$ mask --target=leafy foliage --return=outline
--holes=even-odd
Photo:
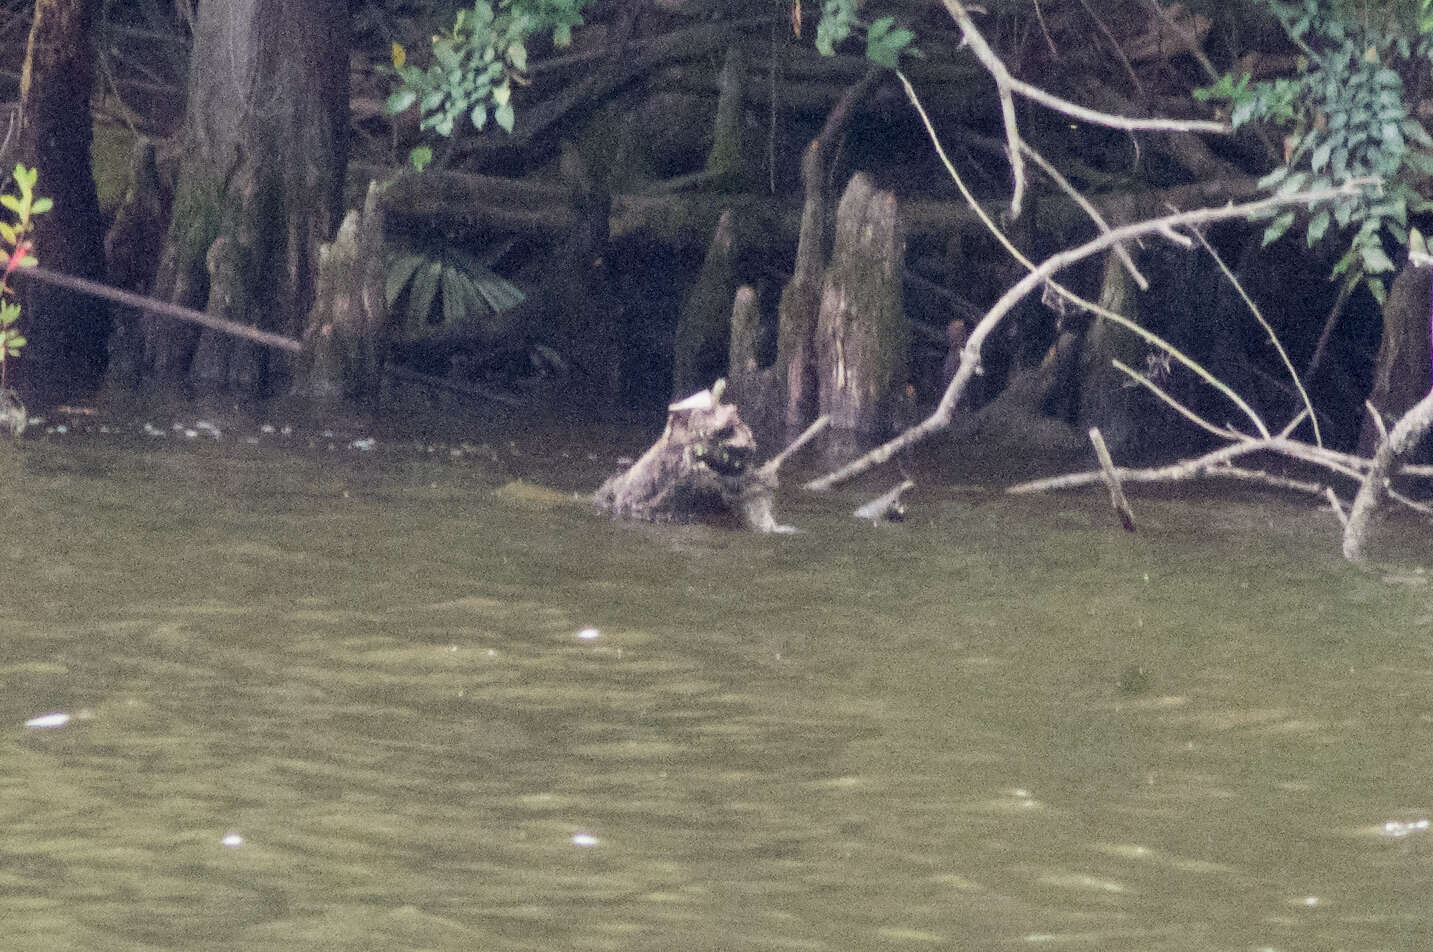
[[[1334,268],[1334,275],[1349,273],[1364,279],[1380,301],[1386,291],[1385,276],[1395,268],[1385,243],[1406,244],[1409,214],[1425,206],[1408,181],[1414,175],[1433,172],[1433,139],[1407,111],[1404,77],[1433,62],[1433,0],[1404,0],[1400,3],[1352,3],[1345,0],[1265,0],[1302,53],[1298,77],[1257,82],[1227,75],[1214,85],[1196,93],[1200,98],[1228,102],[1234,128],[1259,120],[1287,127],[1285,162],[1262,181],[1281,192],[1360,181],[1368,186],[1315,211],[1307,221],[1305,236],[1310,247],[1323,239],[1332,224],[1350,233],[1348,249]],[[1265,231],[1265,242],[1277,240],[1294,224],[1295,214],[1288,210],[1274,218]]]
[[[392,49],[393,68],[402,85],[387,99],[386,110],[391,116],[417,105],[421,113],[420,128],[446,138],[452,136],[465,118],[475,130],[484,130],[490,121],[511,134],[515,123],[513,88],[526,82],[529,39],[550,31],[554,46],[561,48],[570,45],[573,28],[583,24],[583,11],[590,0],[475,0],[471,7],[459,10],[452,28],[433,37],[431,62],[425,69],[407,62],[407,49],[394,42]],[[868,60],[895,69],[902,54],[921,55],[913,44],[914,34],[886,15],[865,26],[857,17],[858,0],[824,0],[814,45],[823,55],[834,55],[836,46],[864,28]],[[410,162],[420,170],[433,161],[432,148],[422,144],[411,151]]]
[[[569,46],[573,27],[583,24],[581,12],[587,0],[498,0],[496,7],[490,0],[476,0],[471,7],[458,12],[453,27],[433,39],[431,64],[425,69],[407,63],[406,51],[400,44],[393,44],[393,66],[403,85],[388,98],[386,108],[393,115],[418,104],[421,114],[420,127],[449,138],[460,121],[466,118],[476,130],[483,130],[490,120],[509,133],[514,128],[515,114],[511,99],[514,85],[523,82],[527,68],[529,38],[550,30],[554,46]],[[424,155],[411,156],[419,168],[431,161],[431,149]]]
[[[18,163],[14,171],[15,192],[0,194],[0,205],[15,215],[13,222],[0,222],[0,242],[6,255],[6,262],[0,280],[0,392],[5,391],[5,374],[8,359],[18,355],[27,342],[16,325],[21,313],[21,306],[13,300],[14,292],[9,283],[16,269],[36,266],[30,235],[33,229],[33,217],[52,209],[52,200],[47,197],[36,197],[33,191],[38,177],[37,171]]]
[[[386,295],[390,312],[399,316],[392,333],[396,341],[406,343],[422,341],[440,335],[488,336],[494,332],[495,318],[524,300],[524,292],[491,270],[489,265],[463,250],[446,245],[431,246],[403,251],[394,256],[387,268]],[[394,310],[401,300],[405,306]]]
[[[890,68],[897,68],[900,56],[904,53],[920,55],[913,45],[914,33],[908,29],[896,26],[894,17],[884,16],[865,26],[866,40],[866,56],[872,63]],[[815,46],[819,53],[828,56],[834,55],[836,47],[863,26],[857,15],[858,0],[823,0],[821,17],[817,27]]]

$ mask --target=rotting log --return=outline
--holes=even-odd
[[[908,378],[910,335],[902,304],[902,267],[905,247],[894,194],[878,189],[868,175],[858,172],[849,183],[837,209],[835,246],[825,276],[816,329],[815,345],[819,412],[831,416],[833,433],[858,443],[885,436],[896,428],[899,404]]]
[[[579,219],[570,204],[570,190],[559,181],[472,174],[451,170],[428,170],[418,174],[399,167],[357,162],[350,164],[347,191],[350,205],[359,202],[369,179],[393,179],[384,197],[385,212],[394,229],[416,222],[458,237],[487,241],[496,231],[552,240],[568,233]],[[661,192],[660,186],[647,193],[613,193],[609,234],[614,239],[641,232],[676,248],[703,248],[722,212],[727,210],[759,224],[754,230],[771,236],[773,243],[791,244],[807,233],[807,211],[813,189],[824,204],[822,157],[811,155],[809,144],[801,174],[806,190],[802,205],[763,193]],[[1187,207],[1242,199],[1256,192],[1254,178],[1240,178],[1168,188],[1126,191],[1095,197],[1090,201],[1103,214],[1123,221],[1158,215],[1168,206]],[[979,224],[977,218],[964,202],[911,198],[901,202],[902,225],[909,238],[947,236]],[[1040,228],[1057,232],[1086,221],[1085,213],[1062,196],[1045,196],[1040,205]],[[1001,202],[989,202],[985,210],[994,215],[1004,208]],[[814,177],[805,170],[814,167]]]
[[[660,522],[707,522],[765,532],[791,531],[775,522],[771,504],[777,484],[775,468],[755,466],[756,440],[734,404],[720,402],[725,383],[721,382],[670,406],[664,431],[656,442],[625,472],[609,479],[597,491],[594,498],[598,511],[622,518]]]
[[[711,387],[668,407],[667,425],[658,440],[626,471],[607,480],[593,496],[598,511],[621,518],[658,522],[706,522],[766,533],[788,533],[796,531],[775,521],[772,503],[778,484],[778,470],[791,456],[825,430],[830,418],[821,416],[775,456],[759,467],[753,465],[757,442],[734,404],[721,403],[726,381],[720,379]]]

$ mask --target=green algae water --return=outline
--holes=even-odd
[[[502,491],[513,478],[585,492],[647,436],[628,432],[595,445],[572,431],[448,446],[321,437],[285,447],[280,436],[189,440],[155,434],[42,436],[2,453],[4,588],[0,631],[0,948],[20,950],[336,950],[1424,950],[1433,936],[1433,593],[1415,567],[1419,540],[1403,527],[1403,567],[1367,574],[1341,562],[1332,514],[1266,497],[1135,498],[1140,534],[1119,533],[1100,492],[1036,498],[918,487],[907,523],[872,527],[846,515],[870,494],[781,498],[777,514],[804,531],[785,537],[611,523],[549,494]]]

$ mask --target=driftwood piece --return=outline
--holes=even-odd
[[[740,418],[736,405],[721,402],[724,381],[670,406],[666,426],[661,436],[628,470],[604,482],[593,498],[599,511],[623,518],[662,522],[709,522],[721,525],[736,525],[760,532],[789,532],[794,530],[776,523],[771,506],[777,484],[776,465],[755,466],[756,442],[752,432]]]
[[[871,500],[855,510],[852,515],[856,518],[877,523],[881,521],[903,521],[905,514],[905,508],[902,499],[903,494],[915,486],[914,480],[906,479],[890,490]]]

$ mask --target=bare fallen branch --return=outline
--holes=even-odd
[[[1363,562],[1366,539],[1373,515],[1382,499],[1389,491],[1389,478],[1396,461],[1415,447],[1433,424],[1433,392],[1430,392],[1401,417],[1386,439],[1381,441],[1351,507],[1343,538],[1342,549],[1344,556],[1351,561]]]
[[[805,484],[806,489],[816,491],[828,489],[884,463],[897,453],[948,426],[955,407],[979,368],[981,348],[988,336],[1019,301],[1061,269],[1110,247],[1167,228],[1192,226],[1233,219],[1255,217],[1266,211],[1289,205],[1311,205],[1355,192],[1368,183],[1361,180],[1337,187],[1314,189],[1271,196],[1258,200],[1215,208],[1198,209],[1125,225],[1099,235],[1082,245],[1057,253],[1044,261],[1008,290],[975,326],[962,351],[961,363],[937,407],[927,419],[843,467]]]
[[[765,463],[759,470],[760,475],[775,474],[788,458],[808,443],[826,429],[830,422],[829,414],[824,414],[811,424],[794,440],[780,452]]]
[[[1080,207],[1095,224],[1100,231],[1108,231],[1111,227],[1097,208],[1087,199],[1047,160],[1037,151],[1030,147],[1022,141],[1021,145],[1026,155],[1034,161],[1048,177]],[[1149,290],[1149,281],[1139,270],[1125,246],[1117,245],[1112,249],[1142,292]]]

